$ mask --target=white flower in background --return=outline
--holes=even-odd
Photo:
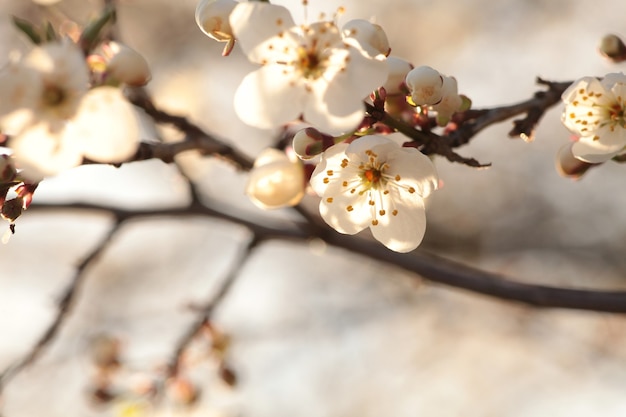
[[[0,126],[4,132],[12,135],[7,146],[12,149],[18,166],[29,176],[35,179],[56,174],[80,164],[84,156],[99,162],[121,162],[134,154],[139,142],[139,123],[132,107],[117,88],[101,87],[88,90],[88,72],[84,57],[76,45],[68,42],[48,43],[36,48],[20,62],[13,62],[0,73],[0,96],[9,98],[0,104]]]
[[[197,6],[195,14],[196,23],[205,34],[216,41],[227,43],[223,52],[224,56],[229,55],[235,43],[235,39],[229,21],[230,14],[238,3],[233,0],[201,0]]]
[[[230,24],[243,51],[251,61],[264,66],[245,77],[236,92],[234,102],[236,113],[247,124],[261,128],[275,128],[304,115],[305,121],[328,133],[340,133],[355,129],[364,117],[364,98],[383,83],[387,76],[387,67],[384,61],[370,58],[358,48],[345,43],[338,28],[331,22],[318,22],[310,25],[296,26],[288,10],[281,6],[257,2],[237,4],[230,17]]]
[[[65,120],[74,116],[82,98],[88,88],[88,70],[82,53],[77,46],[69,42],[49,43],[34,49],[20,62],[11,62],[0,74],[0,95],[3,99],[0,105],[0,125],[8,133],[14,134],[37,122],[46,123],[51,130],[59,130]]]
[[[272,209],[297,205],[304,195],[305,183],[303,166],[297,158],[291,159],[282,151],[268,147],[258,156],[251,171],[246,188],[246,193],[255,205],[264,209]]]
[[[571,151],[576,158],[589,163],[602,163],[620,154],[624,153],[626,145],[626,75],[619,73],[607,74],[602,80],[591,77],[585,77],[576,81],[563,93],[562,98],[565,103],[565,108],[562,118],[564,125],[580,138],[572,147]]]
[[[407,61],[390,55],[386,60],[389,69],[387,80],[383,86],[385,88],[387,95],[404,94],[406,87],[405,80],[409,72],[413,69],[413,65]]]
[[[323,219],[338,232],[346,234],[355,234],[367,227],[371,229],[373,236],[391,250],[399,252],[408,252],[416,248],[422,241],[426,227],[424,199],[437,188],[438,178],[435,168],[429,158],[413,148],[404,148],[386,137],[378,136],[366,136],[356,140],[349,144],[342,143],[329,148],[324,154],[322,160],[313,173],[310,183],[317,194],[322,197],[320,204],[320,213]]]
[[[420,66],[409,71],[406,76],[406,84],[410,92],[413,103],[418,106],[425,106],[434,105],[442,101],[443,95],[444,77],[436,70],[428,66]]]
[[[362,19],[355,19],[346,23],[342,28],[344,39],[348,44],[354,42],[372,57],[380,56],[385,57],[390,53],[391,49],[386,34],[381,26]]]

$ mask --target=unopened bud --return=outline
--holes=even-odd
[[[230,387],[234,387],[237,383],[237,377],[234,371],[224,363],[221,363],[218,372],[220,379]]]
[[[294,162],[283,152],[272,148],[268,148],[262,152],[256,160],[250,174],[246,189],[246,193],[255,205],[264,209],[272,209],[297,205],[304,195],[304,171],[301,163],[294,155]]]
[[[567,144],[559,149],[556,160],[556,167],[559,174],[565,177],[575,179],[579,179],[591,168],[601,164],[594,164],[579,160],[573,155],[572,150],[573,142]]]
[[[23,213],[24,209],[24,203],[22,197],[18,197],[13,199],[4,201],[0,213],[1,217],[6,220],[13,222]]]
[[[181,405],[193,405],[199,397],[199,392],[195,385],[187,379],[180,377],[174,377],[167,382],[167,390],[168,394],[173,401]]]
[[[430,105],[434,105],[440,102],[443,96],[443,91],[444,79],[440,73],[434,69],[428,66],[420,66],[409,71],[405,80],[407,86],[411,94],[411,98],[414,104],[418,106]]]
[[[619,36],[612,34],[608,34],[602,38],[600,43],[599,48],[600,53],[615,63],[622,62],[626,60],[626,46]]]
[[[124,45],[112,41],[109,45],[113,55],[110,59],[107,66],[107,72],[108,76],[118,81],[131,86],[142,86],[148,83],[151,78],[151,73],[148,64],[143,56],[136,51]]]
[[[354,41],[369,55],[372,57],[389,55],[391,49],[386,35],[381,26],[362,19],[356,19],[348,22],[343,26],[342,31],[344,36],[344,40],[350,43]]]
[[[292,143],[292,147],[297,156],[301,159],[304,160],[312,159],[323,152],[330,141],[330,145],[335,144],[332,141],[332,137],[323,134],[314,128],[308,127],[297,132],[294,136]]]
[[[120,341],[116,338],[106,335],[100,335],[91,341],[90,352],[93,363],[99,368],[103,370],[109,371],[117,369],[120,364],[119,358],[121,347]]]

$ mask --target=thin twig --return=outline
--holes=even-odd
[[[212,313],[219,304],[226,296],[239,275],[247,259],[260,241],[254,235],[234,262],[233,266],[228,274],[220,284],[219,290],[202,306],[197,309],[199,314],[196,319],[185,332],[177,343],[168,368],[168,377],[173,377],[179,372],[184,354],[188,347],[198,333],[208,321]]]
[[[86,277],[86,268],[107,248],[109,243],[120,227],[121,222],[117,221],[110,229],[100,242],[85,258],[77,267],[73,278],[65,290],[58,303],[56,314],[53,320],[48,326],[46,330],[35,344],[25,356],[10,366],[0,374],[0,392],[8,382],[26,367],[34,363],[55,338],[61,328],[64,324],[75,304],[76,299]]]

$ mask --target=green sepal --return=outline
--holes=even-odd
[[[79,44],[85,53],[89,53],[96,45],[100,39],[101,32],[108,23],[114,21],[116,16],[115,9],[112,7],[106,7],[101,16],[87,25],[80,36]]]
[[[17,29],[24,33],[34,44],[38,45],[42,43],[42,39],[38,32],[37,28],[33,24],[26,20],[19,18],[15,16],[12,16],[12,20]]]
[[[45,37],[48,42],[54,41],[58,40],[58,36],[50,22],[46,22],[45,29]]]

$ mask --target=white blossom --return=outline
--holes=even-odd
[[[0,127],[11,136],[8,145],[12,150],[17,164],[27,176],[39,179],[43,176],[49,176],[79,165],[84,157],[100,162],[121,162],[134,154],[139,141],[139,123],[132,107],[123,96],[120,90],[112,87],[100,87],[88,90],[89,73],[83,55],[76,45],[68,42],[48,43],[34,49],[21,61],[12,62],[0,75],[0,95],[8,98],[0,107]]]
[[[440,73],[434,69],[428,66],[420,66],[409,71],[406,75],[406,84],[410,92],[412,101],[415,105],[422,106],[434,105],[442,101],[443,93],[444,79]]]
[[[364,117],[364,106],[362,100],[385,81],[388,69],[383,61],[371,58],[355,47],[345,43],[337,26],[332,22],[318,22],[308,25],[296,26],[287,9],[281,6],[257,2],[237,4],[230,17],[230,24],[243,51],[251,61],[263,66],[246,76],[237,90],[234,99],[235,112],[247,124],[261,128],[274,128],[303,116],[307,122],[328,133],[339,133],[355,129]]]
[[[624,153],[626,142],[626,75],[619,73],[607,74],[602,80],[591,77],[585,77],[578,80],[574,83],[563,93],[562,98],[565,103],[565,108],[562,118],[564,125],[580,138],[573,144],[571,151],[576,158],[589,163],[602,163],[617,155]]]
[[[322,197],[320,204],[320,213],[323,219],[338,232],[346,234],[355,234],[367,227],[371,229],[373,236],[390,249],[399,252],[408,252],[416,248],[422,241],[426,227],[424,199],[437,188],[438,180],[435,168],[429,158],[413,148],[404,148],[384,136],[367,136],[358,139],[349,144],[344,143],[333,146],[325,151],[322,160],[313,173],[310,183],[317,194]]]
[[[297,158],[291,159],[282,151],[268,147],[256,159],[246,187],[246,193],[255,205],[264,209],[272,209],[297,205],[304,195],[304,173],[303,166]]]

